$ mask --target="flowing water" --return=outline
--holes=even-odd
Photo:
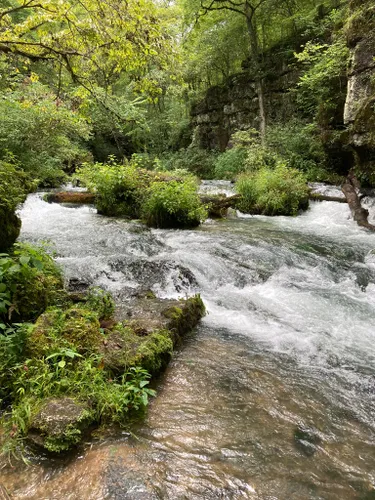
[[[158,396],[151,404],[146,421],[133,429],[133,434],[119,433],[101,442],[93,442],[81,456],[62,462],[43,461],[32,467],[1,470],[1,481],[16,499],[241,499],[296,500],[313,499],[336,500],[374,498],[375,472],[375,253],[375,235],[358,228],[350,219],[347,205],[332,202],[312,203],[309,211],[297,218],[244,216],[224,221],[208,221],[195,231],[148,230],[139,224],[100,216],[89,206],[74,207],[45,203],[38,194],[29,196],[21,213],[23,224],[21,239],[32,242],[51,241],[67,277],[102,286],[111,291],[120,303],[141,288],[152,288],[160,297],[176,297],[200,292],[209,312],[174,358],[164,377],[158,382]],[[231,186],[223,186],[230,195]]]

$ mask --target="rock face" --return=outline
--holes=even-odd
[[[351,55],[348,77],[348,89],[344,115],[345,124],[349,126],[348,144],[354,149],[356,157],[356,165],[363,172],[372,172],[375,166],[375,113],[374,109],[375,101],[375,4],[374,0],[351,0],[350,5],[351,14],[347,31],[347,40]]]
[[[71,398],[65,397],[53,399],[47,399],[42,406],[40,410],[33,419],[31,425],[28,436],[29,441],[33,444],[46,449],[51,452],[59,452],[67,450],[81,441],[85,431],[87,431],[93,419],[92,413],[87,405],[77,402]]]
[[[233,132],[250,128],[259,129],[259,106],[254,81],[249,70],[244,70],[243,72],[232,76],[222,85],[213,87],[208,90],[204,99],[194,105],[191,112],[193,125],[195,129],[195,141],[201,148],[225,150]],[[291,118],[295,110],[294,97],[288,90],[296,83],[299,73],[295,68],[296,62],[291,49],[287,50],[284,46],[273,50],[272,54],[266,54],[267,64],[264,81],[266,114],[268,119],[284,121]]]

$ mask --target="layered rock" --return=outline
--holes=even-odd
[[[348,144],[355,150],[356,164],[365,179],[373,182],[375,179],[370,179],[375,167],[375,63],[375,0],[351,0],[350,5],[351,13],[347,30],[347,39],[351,54],[348,75],[348,88],[344,116],[345,124],[349,127]]]
[[[245,67],[243,72],[231,76],[221,85],[211,87],[207,92],[204,99],[194,105],[191,111],[193,125],[195,129],[195,141],[201,148],[225,150],[230,140],[231,134],[236,131],[252,128],[259,129],[259,106],[255,84],[251,69]],[[265,55],[264,79],[265,103],[266,114],[268,120],[286,121],[291,118],[295,112],[294,96],[288,90],[296,84],[299,74],[291,46],[281,46],[273,49],[272,53]]]

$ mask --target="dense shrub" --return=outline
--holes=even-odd
[[[165,183],[153,183],[150,188],[148,195],[142,210],[143,217],[149,226],[161,228],[182,228],[195,227],[199,225],[202,219],[207,218],[207,213],[200,201],[197,191],[197,187],[194,179],[188,179],[182,182],[172,181]]]
[[[77,174],[80,179],[92,192],[96,193],[96,205],[99,213],[104,215],[134,218],[139,218],[141,206],[147,189],[155,175],[154,173],[143,169],[138,169],[130,163],[118,164],[112,162],[108,164],[97,163],[93,164],[85,164],[82,168],[78,170]]]
[[[178,150],[178,152],[166,154],[160,158],[161,166],[163,170],[172,172],[176,170],[180,171],[184,170],[193,174],[202,179],[211,179],[215,178],[215,164],[218,153],[214,151],[209,151],[194,147],[188,147],[190,148]]]
[[[206,216],[206,212],[203,208],[197,193],[197,184],[194,177],[176,171],[174,175],[163,172],[156,172],[138,168],[132,163],[127,162],[121,165],[113,163],[109,164],[87,164],[76,173],[79,177],[96,195],[96,202],[99,213],[106,215],[134,218],[143,218],[148,225],[155,227],[196,227]]]
[[[45,251],[23,244],[17,244],[10,255],[3,254],[0,259],[0,320],[5,323],[9,321],[27,321],[35,319],[49,306],[58,302],[61,298],[63,285],[61,273],[52,259]]]
[[[86,121],[62,102],[57,105],[55,95],[45,86],[37,82],[31,82],[27,85],[16,86],[15,90],[2,92],[0,96],[0,159],[5,158],[9,151],[17,158],[24,170],[30,173],[32,177],[38,179],[39,184],[45,186],[55,186],[65,179],[64,168],[69,169],[87,158],[87,151],[84,147],[84,143],[89,138],[90,129]]]
[[[295,120],[284,124],[275,124],[269,127],[267,131],[267,147],[274,151],[288,162],[289,166],[305,172],[318,167],[322,168],[326,160],[323,145],[314,124],[308,124]]]
[[[27,192],[31,189],[31,185],[26,174],[22,170],[12,156],[8,154],[6,159],[0,160],[0,248],[0,252],[4,252],[8,250],[17,238],[20,232],[21,222],[15,214],[16,207],[25,200]]]
[[[305,177],[297,170],[288,168],[285,164],[280,164],[273,170],[265,167],[254,173],[240,175],[237,181],[236,186],[237,191],[242,197],[238,205],[239,209],[244,212],[249,213],[269,215],[296,215],[300,208],[307,208],[308,200],[308,189]]]
[[[230,149],[219,155],[215,164],[215,179],[226,179],[233,180],[237,175],[245,170],[245,166],[248,153],[247,149],[243,147],[235,147]]]

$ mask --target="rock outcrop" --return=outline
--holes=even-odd
[[[348,89],[344,115],[344,120],[349,129],[348,144],[354,149],[356,165],[365,181],[375,182],[375,178],[371,178],[375,169],[375,59],[375,0],[351,0],[350,5],[351,13],[347,30],[347,40],[351,55],[348,76]]]
[[[195,128],[194,139],[199,146],[205,149],[214,149],[225,150],[233,132],[250,128],[259,129],[259,107],[254,80],[249,70],[244,68],[244,72],[230,76],[224,84],[212,87],[208,90],[204,99],[194,105],[191,110],[192,122]],[[265,56],[266,61],[264,72],[265,107],[268,120],[286,121],[291,118],[295,111],[294,95],[287,91],[297,83],[299,73],[296,67],[296,61],[291,47],[280,46],[274,49],[272,53]]]

